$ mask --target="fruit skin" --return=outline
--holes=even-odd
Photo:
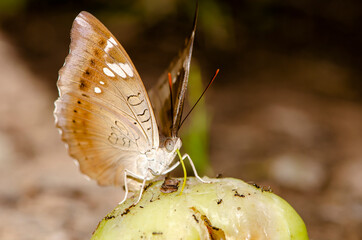
[[[131,204],[136,201],[137,193],[121,205],[118,206],[100,222],[92,237],[92,240],[147,239],[181,239],[185,240],[198,239],[276,239],[296,239],[301,240],[308,239],[307,231],[304,222],[292,207],[284,200],[271,192],[255,185],[251,185],[237,179],[229,178],[217,179],[204,177],[204,180],[212,182],[207,184],[199,182],[196,178],[189,177],[184,192],[180,195],[180,186],[176,192],[164,193],[160,190],[163,181],[153,182],[146,188],[140,201],[136,206]],[[179,179],[181,185],[183,179]]]

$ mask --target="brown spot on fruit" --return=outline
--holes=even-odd
[[[204,222],[204,223],[207,228],[209,233],[210,239],[218,240],[222,240],[226,239],[225,234],[223,230],[212,225],[210,221],[206,216],[207,215],[202,215],[201,218]]]
[[[129,213],[131,208],[132,208],[136,205],[131,205],[131,206],[125,209],[125,211],[120,215],[123,216]]]
[[[148,191],[146,190],[154,184],[152,182],[150,183],[144,187],[144,191]]]
[[[104,218],[106,221],[112,219],[116,217],[113,215],[109,215],[111,216],[107,216]]]
[[[198,218],[200,218],[202,222],[197,221],[197,223],[204,225],[206,227],[209,234],[209,239],[218,240],[222,240],[226,239],[225,234],[223,230],[212,225],[211,221],[210,221],[206,215],[202,214],[201,213],[201,212],[194,207],[189,208],[194,212],[193,216],[195,220]]]
[[[237,190],[235,189],[231,190],[235,192],[234,196],[239,197],[245,198],[244,197],[246,196],[243,194],[239,194]]]
[[[199,223],[199,221],[194,213],[193,215],[192,215],[194,219],[196,222],[197,223]]]
[[[176,179],[172,179],[166,178],[161,187],[160,191],[163,193],[170,193],[174,192],[178,190],[179,182],[180,181]]]

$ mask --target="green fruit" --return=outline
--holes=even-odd
[[[196,178],[187,178],[187,184],[181,196],[180,193],[180,186],[176,192],[168,193],[161,192],[162,181],[151,183],[144,192],[141,200],[136,206],[132,205],[137,199],[137,195],[118,206],[100,222],[92,237],[93,240],[105,239],[109,240],[146,239],[181,239],[185,240],[198,239],[302,239],[309,239],[304,222],[292,207],[286,201],[269,191],[256,186],[250,185],[240,180],[230,178],[220,179],[203,179],[212,182],[207,184],[199,182]]]

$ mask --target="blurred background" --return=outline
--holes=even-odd
[[[362,47],[362,2],[357,0],[302,1],[262,0],[199,0],[199,15],[189,87],[191,106],[218,67],[221,71],[213,85],[187,121],[183,130],[184,152],[188,152],[196,163],[201,175],[231,177],[273,188],[274,192],[288,201],[304,219],[311,239],[361,239],[362,233],[362,82],[361,77]],[[91,12],[107,26],[128,52],[148,89],[152,86],[182,46],[186,37],[190,34],[196,1],[176,0],[75,1],[65,0],[0,0],[0,235],[0,239],[89,239],[98,222],[123,198],[121,188],[100,187],[93,181],[87,181],[79,172],[68,155],[55,127],[52,113],[57,95],[56,82],[59,70],[68,52],[71,24],[78,13],[83,10]],[[183,176],[179,170],[172,176]]]

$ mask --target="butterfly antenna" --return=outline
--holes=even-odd
[[[173,125],[172,127],[173,123],[173,103],[172,88],[172,79],[170,71],[168,74],[169,87],[170,93],[170,101],[171,107],[170,105],[171,109],[170,107],[171,113],[171,117],[172,121],[171,122],[171,126],[170,126],[172,130]]]
[[[213,82],[218,74],[219,73],[219,69],[217,69],[216,72],[206,87],[203,92],[198,99],[191,109],[186,116],[182,121],[180,124],[179,128],[179,130],[186,119],[187,119],[190,114],[196,106],[203,96],[207,90]]]

